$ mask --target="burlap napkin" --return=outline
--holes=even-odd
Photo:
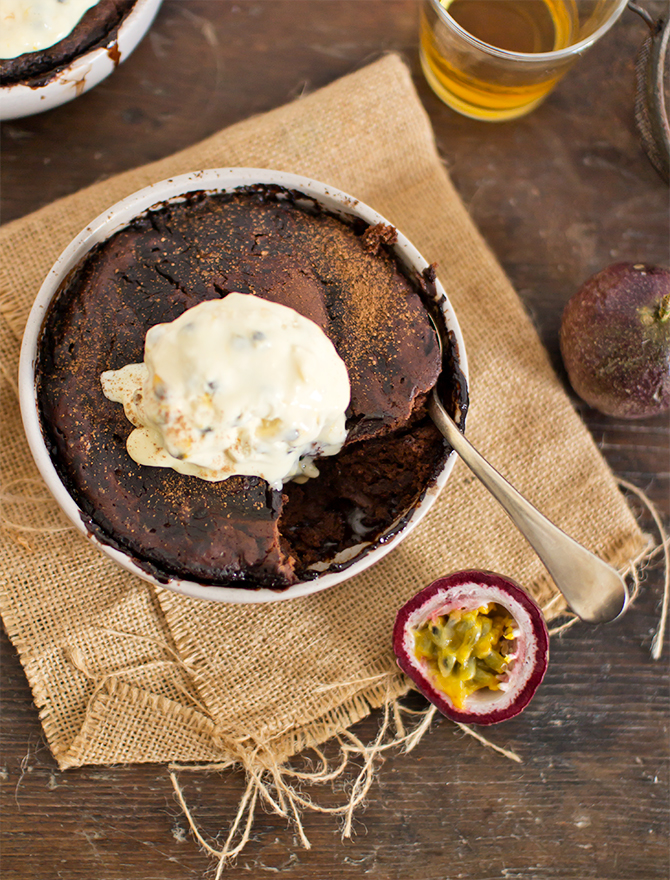
[[[493,501],[460,462],[430,517],[390,556],[357,578],[316,596],[269,606],[230,606],[191,600],[150,586],[121,570],[71,530],[45,494],[23,436],[15,391],[19,344],[30,304],[51,264],[74,235],[107,206],[143,186],[181,172],[226,165],[271,168],[309,175],[356,195],[396,224],[430,261],[438,261],[440,275],[461,321],[471,365],[470,437],[520,490],[574,537],[623,569],[646,543],[605,464],[571,406],[514,291],[474,227],[438,158],[430,125],[401,59],[390,55],[306,98],[235,126],[173,156],[97,184],[0,229],[3,391],[0,410],[4,539],[0,568],[2,616],[32,687],[47,740],[61,768],[122,762],[239,761],[266,749],[278,761],[346,729],[376,706],[405,692],[407,682],[397,673],[389,639],[396,610],[411,594],[440,574],[469,567],[498,570],[522,582],[554,617],[564,606],[538,560]]]

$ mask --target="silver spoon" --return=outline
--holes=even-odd
[[[582,546],[554,525],[505,480],[477,451],[463,435],[445,410],[434,389],[429,402],[429,415],[453,449],[498,501],[538,555],[574,613],[584,621],[595,624],[609,622],[621,615],[626,608],[629,598],[624,580],[616,570]]]

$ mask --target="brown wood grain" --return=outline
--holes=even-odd
[[[587,276],[614,260],[669,264],[668,192],[639,147],[633,120],[633,67],[646,27],[630,12],[573,70],[544,105],[524,120],[496,125],[461,118],[440,103],[423,82],[417,60],[417,1],[399,0],[166,0],[150,34],[112,77],[68,106],[2,125],[2,222],[8,222],[94,181],[176,151],[233,122],[280,105],[360,67],[389,49],[401,52],[411,66],[445,162],[468,209],[525,303],[563,380],[556,336],[564,303]],[[486,733],[494,743],[518,751],[520,765],[486,749],[448,721],[440,719],[412,754],[388,754],[354,824],[354,839],[342,842],[335,818],[307,813],[303,822],[313,848],[304,851],[291,824],[260,809],[250,843],[224,877],[281,876],[298,880],[576,880],[664,880],[669,876],[668,649],[657,663],[648,654],[661,600],[662,572],[657,562],[646,573],[638,603],[623,621],[604,627],[577,626],[552,642],[552,663],[541,690],[523,715]],[[60,773],[44,742],[36,710],[15,650],[2,634],[2,853],[0,867],[4,880],[182,880],[206,876],[211,865],[190,836],[164,766],[94,767]],[[604,417],[574,400],[614,473],[644,490],[660,509],[667,525],[670,516],[667,418],[628,422]],[[185,794],[205,832],[212,837],[227,827],[245,785],[241,773],[184,776]],[[364,741],[375,737],[380,720],[378,712],[355,728]],[[326,787],[315,794],[325,806],[341,802],[343,792]],[[653,530],[652,518],[633,501],[645,529]],[[646,6],[659,14],[666,4],[649,0]]]

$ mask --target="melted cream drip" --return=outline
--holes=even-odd
[[[72,32],[87,10],[95,5],[99,0],[0,0],[0,57],[6,59],[15,58],[23,54],[44,50],[54,45]]]
[[[346,439],[345,414],[351,394],[346,367],[327,336],[315,323],[287,307],[250,295],[230,293],[223,299],[204,302],[192,308],[171,323],[155,325],[147,332],[144,362],[101,374],[103,392],[110,400],[123,404],[127,419],[136,427],[127,440],[128,454],[139,464],[163,467],[217,482],[236,474],[262,477],[277,489],[289,479],[318,476],[313,458],[338,453]]]

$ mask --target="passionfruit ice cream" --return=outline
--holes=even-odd
[[[140,465],[170,467],[179,472],[211,481],[224,480],[235,474],[261,477],[277,490],[289,479],[317,477],[314,458],[338,454],[346,438],[345,413],[351,396],[347,368],[321,327],[291,308],[250,295],[233,292],[221,300],[207,301],[189,309],[174,321],[153,326],[146,333],[144,362],[101,374],[104,396],[124,405],[126,415],[135,428],[126,441],[130,457]]]

